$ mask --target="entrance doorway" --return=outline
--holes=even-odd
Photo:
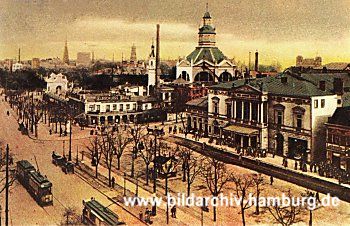
[[[280,133],[279,132],[276,136],[276,154],[280,156],[283,156],[284,142],[284,138],[282,134]]]

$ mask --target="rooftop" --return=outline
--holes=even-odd
[[[97,213],[99,218],[103,218],[102,219],[106,224],[107,225],[111,225],[111,226],[115,225],[119,225],[124,224],[123,222],[119,221],[119,216],[113,212],[108,208],[104,206],[94,199],[91,200],[86,202],[85,201],[85,206],[86,206]]]
[[[185,58],[190,62],[193,61],[193,63],[198,63],[199,61],[204,60],[208,61],[212,63],[220,63],[222,60],[227,59],[225,55],[216,47],[196,47],[196,49]]]
[[[217,84],[210,87],[212,89],[221,89],[228,90],[246,85],[258,90],[272,94],[290,96],[305,97],[318,96],[333,95],[333,82],[334,78],[342,78],[344,82],[344,87],[350,86],[350,76],[345,73],[338,74],[330,73],[328,74],[302,74],[297,76],[288,74],[281,74],[274,77],[268,77],[252,79],[242,79],[224,83]],[[326,90],[322,91],[319,87],[319,81],[323,81],[322,80],[326,82]],[[281,81],[283,76],[288,80],[284,83]]]
[[[332,124],[342,125],[345,126],[349,126],[350,128],[350,106],[346,107],[343,107],[339,108],[338,107],[332,116],[329,120],[328,122]]]

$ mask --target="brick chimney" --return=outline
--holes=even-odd
[[[285,76],[281,77],[281,82],[284,84],[286,84],[288,79],[286,78],[288,77]]]
[[[324,80],[320,80],[322,81],[319,81],[319,89],[323,91],[327,90],[326,89],[326,82]]]
[[[333,91],[338,95],[342,95],[344,92],[344,87],[343,80],[340,78],[334,78],[333,85]]]

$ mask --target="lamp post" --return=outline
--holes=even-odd
[[[155,128],[151,130],[152,135],[154,135],[154,156],[153,173],[153,192],[156,193],[156,187],[157,171],[157,166],[158,168],[156,161],[155,162],[157,155],[157,137],[163,134],[163,130],[159,129],[158,130],[156,125]],[[159,152],[158,154],[160,154]]]
[[[176,167],[175,161],[176,163],[177,161],[174,155],[173,155],[169,157],[169,160],[164,163],[165,181],[165,195],[167,199],[166,208],[166,221],[168,225],[169,223],[169,214],[168,191],[168,179],[169,175],[173,172]]]

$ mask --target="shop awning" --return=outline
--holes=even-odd
[[[234,125],[231,125],[226,127],[223,129],[230,132],[239,133],[237,134],[252,135],[258,135],[258,130],[256,129],[254,129],[246,127]]]

